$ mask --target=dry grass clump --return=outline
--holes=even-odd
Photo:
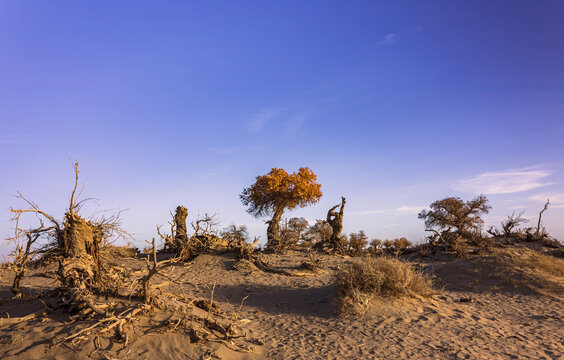
[[[117,246],[109,244],[101,248],[101,254],[104,258],[106,256],[110,258],[121,257],[137,257],[138,249],[130,245],[122,246]]]
[[[530,250],[526,249],[522,249],[518,254],[507,252],[498,252],[497,255],[503,265],[506,276],[510,278],[518,286],[523,286],[530,289],[539,294],[547,295],[562,294],[564,291],[564,259]]]
[[[557,258],[552,256],[534,252],[528,252],[518,257],[514,257],[510,260],[515,265],[534,272],[541,274],[549,275],[557,277],[564,277],[564,259]]]
[[[395,258],[382,257],[377,259],[367,258],[348,264],[342,271],[337,274],[337,302],[341,313],[361,313],[365,311],[372,298],[376,296],[387,297],[402,297],[407,296],[412,297],[427,296],[432,294],[432,282],[431,278],[417,271],[408,263]]]
[[[324,269],[325,268],[325,264],[323,263],[321,259],[310,259],[305,261],[300,265],[301,269],[307,270],[313,272],[318,272]]]

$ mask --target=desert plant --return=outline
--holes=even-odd
[[[497,228],[495,226],[491,226],[487,231],[491,236],[496,237],[505,237],[506,239],[514,237],[521,239],[525,238],[525,231],[519,228],[520,225],[529,221],[523,217],[524,211],[522,211],[516,214],[515,211],[510,215],[507,218],[501,222],[501,231]]]
[[[467,238],[469,242],[479,248],[479,250],[483,250],[488,251],[490,250],[494,239],[491,237],[485,236],[481,231],[477,230],[467,234]]]
[[[11,292],[16,296],[21,295],[20,284],[26,270],[28,262],[38,251],[32,251],[32,246],[39,238],[44,229],[39,229],[35,229],[26,233],[27,240],[25,246],[21,243],[17,244],[13,256],[14,258],[12,263],[8,263],[8,268],[14,271],[15,275],[14,276]]]
[[[221,235],[222,238],[228,241],[228,246],[230,247],[237,246],[241,246],[241,244],[247,242],[248,238],[248,228],[244,225],[239,226],[232,224],[222,230]]]
[[[294,242],[296,245],[302,238],[303,232],[309,227],[309,223],[306,219],[302,217],[298,218],[299,217],[289,218],[287,225],[293,236]]]
[[[365,258],[347,265],[337,275],[336,283],[337,295],[337,302],[342,313],[363,313],[374,296],[389,297],[416,296],[427,296],[432,294],[432,280],[427,276],[417,271],[408,263],[395,258],[379,257],[381,258]]]
[[[430,206],[431,210],[423,210],[417,216],[424,221],[427,229],[432,229],[445,230],[449,232],[454,229],[460,235],[464,236],[466,232],[480,228],[483,223],[482,215],[488,213],[491,208],[488,204],[488,200],[483,194],[474,199],[466,202],[457,197],[450,197],[433,202]]]
[[[301,268],[312,272],[317,272],[325,268],[325,264],[323,262],[320,258],[314,256],[312,252],[308,252],[308,260],[304,261],[301,265]]]
[[[338,249],[341,249],[341,251],[348,250],[350,245],[350,241],[348,236],[344,234],[343,234],[339,237],[338,244]]]
[[[507,237],[516,236],[515,232],[518,231],[518,227],[522,224],[529,221],[523,217],[524,211],[520,211],[517,215],[513,211],[512,215],[508,216],[501,224],[503,232],[503,236]]]
[[[369,250],[370,252],[375,254],[380,252],[381,250],[382,244],[382,240],[376,238],[371,240],[369,246]]]
[[[382,246],[386,251],[391,251],[393,249],[394,245],[393,241],[388,239],[387,239],[383,241]]]
[[[321,185],[316,182],[317,177],[309,168],[305,167],[300,169],[297,173],[288,174],[284,169],[274,168],[266,175],[258,176],[255,183],[249,187],[244,189],[240,196],[242,203],[248,207],[247,211],[256,217],[273,216],[268,222],[267,235],[267,248],[277,250],[279,246],[279,224],[284,211],[293,209],[297,207],[303,207],[318,202],[322,196]]]
[[[401,250],[409,247],[413,245],[412,244],[407,238],[403,237],[399,238],[397,238],[393,240],[393,244],[395,249],[399,251]]]
[[[302,243],[304,247],[308,247],[310,248],[317,244],[321,244],[326,242],[329,240],[332,233],[332,229],[330,225],[324,220],[316,220],[316,223],[309,227],[306,231],[303,238]]]
[[[302,236],[303,231],[306,230],[309,224],[305,218],[293,218],[289,219],[283,219],[279,227],[279,248],[282,249],[283,248],[288,249],[297,247],[298,244]]]
[[[405,248],[412,246],[412,244],[407,238],[403,237],[399,238],[398,238],[391,240],[385,240],[382,244],[383,247],[385,251],[389,254],[393,254],[397,255],[401,253]]]
[[[356,254],[360,253],[368,244],[368,238],[366,234],[365,234],[363,230],[361,230],[357,233],[351,233],[349,237],[349,248],[351,252],[351,253]]]

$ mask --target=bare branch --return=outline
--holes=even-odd
[[[537,228],[536,235],[538,237],[540,233],[541,221],[542,213],[548,209],[548,206],[550,203],[548,198],[547,201],[545,205],[544,206],[543,210],[540,211],[539,215]]]

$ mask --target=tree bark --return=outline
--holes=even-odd
[[[89,255],[95,256],[96,248],[94,238],[94,232],[93,225],[73,212],[68,212],[65,216],[64,233],[63,238],[64,250],[66,257],[81,257],[88,254]]]
[[[327,221],[332,229],[332,233],[329,239],[329,243],[333,250],[340,252],[343,250],[341,244],[341,233],[343,228],[343,224],[344,206],[346,202],[345,198],[343,196],[341,201],[339,213],[334,210],[340,205],[338,205],[335,206],[328,211],[327,217]]]
[[[186,220],[188,215],[188,212],[186,208],[182,206],[178,206],[175,213],[174,220],[176,230],[175,239],[174,237],[175,245],[175,250],[177,253],[181,251],[184,245],[186,245],[188,240]]]
[[[267,236],[267,248],[275,251],[279,250],[280,242],[279,224],[281,220],[283,213],[284,209],[283,207],[279,207],[275,209],[272,219],[268,221]]]
[[[536,237],[538,238],[540,234],[541,224],[541,220],[543,212],[547,210],[549,203],[550,205],[549,199],[547,199],[547,201],[542,211],[540,211],[539,215],[537,228],[536,233]]]

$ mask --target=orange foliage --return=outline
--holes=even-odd
[[[248,212],[258,217],[275,213],[281,213],[286,209],[290,210],[298,207],[303,207],[318,202],[322,196],[321,185],[317,183],[317,176],[308,167],[303,167],[296,173],[288,174],[284,169],[274,168],[266,175],[258,176],[255,183],[248,188],[244,189],[240,197],[244,205],[249,207]]]

